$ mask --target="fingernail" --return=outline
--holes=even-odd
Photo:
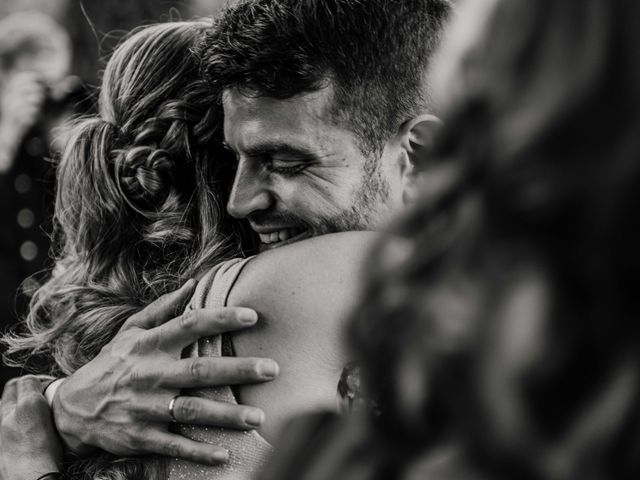
[[[279,371],[279,366],[275,361],[271,360],[261,360],[258,365],[258,371],[261,376],[267,378],[273,378],[277,376]]]
[[[264,413],[259,410],[248,410],[244,416],[244,420],[246,424],[254,427],[258,427],[264,423]]]
[[[238,310],[238,320],[243,324],[252,325],[256,323],[258,319],[258,314],[253,309],[243,308]]]
[[[229,458],[229,452],[225,450],[221,450],[223,451],[216,451],[211,454],[212,463],[224,463],[228,462]]]

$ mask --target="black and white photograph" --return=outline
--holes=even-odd
[[[640,3],[636,0],[0,0],[0,480],[638,480],[640,474],[640,232],[633,220],[640,209]]]

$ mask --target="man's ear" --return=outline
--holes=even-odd
[[[435,138],[442,125],[441,121],[437,116],[429,114],[422,114],[404,123],[399,131],[402,151],[402,177],[404,185],[403,199],[405,203],[411,203],[420,193],[421,181],[426,169],[428,162],[434,143]]]

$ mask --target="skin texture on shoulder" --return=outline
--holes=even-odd
[[[242,385],[239,390],[241,403],[258,407],[265,411],[266,420],[260,431],[269,441],[275,440],[282,425],[294,415],[315,410],[336,408],[337,385],[343,368],[349,360],[343,344],[343,328],[359,298],[363,270],[371,247],[380,235],[369,232],[346,232],[321,236],[269,251],[257,256],[247,264],[230,293],[228,305],[254,308],[259,313],[258,325],[249,331],[234,334],[232,339],[236,355],[241,357],[257,355],[272,358],[280,364],[280,375],[267,385]]]

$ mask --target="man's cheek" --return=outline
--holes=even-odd
[[[350,169],[323,169],[318,172],[309,175],[307,184],[313,191],[327,202],[334,205],[341,211],[346,208],[352,203],[357,192],[361,187],[363,180],[362,173],[358,174]]]
[[[277,192],[278,202],[277,210],[291,214],[309,225],[316,226],[327,223],[331,219],[341,216],[354,202],[354,193],[355,188],[347,183],[349,172],[326,168],[310,168],[293,177],[281,177],[273,190]],[[340,173],[344,176],[341,182]]]
[[[300,217],[306,217],[308,223],[316,223],[325,221],[341,214],[345,208],[339,198],[334,197],[335,192],[328,188],[319,188],[308,188],[297,192],[295,204],[291,211]]]

